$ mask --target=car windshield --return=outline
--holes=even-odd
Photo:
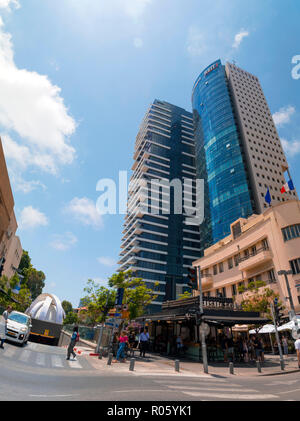
[[[21,324],[27,324],[28,320],[28,317],[25,315],[20,314],[16,313],[11,313],[8,318],[10,320],[17,322]]]

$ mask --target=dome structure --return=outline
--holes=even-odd
[[[43,293],[37,297],[31,305],[26,311],[25,313],[29,315],[33,318],[36,319],[55,323],[62,324],[65,317],[65,313],[61,304],[61,301],[53,294]]]

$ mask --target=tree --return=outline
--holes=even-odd
[[[78,315],[74,312],[72,311],[67,313],[65,318],[63,322],[64,325],[71,325],[78,324],[79,318],[78,320]]]
[[[243,287],[245,286],[239,288],[239,292],[243,293],[243,298],[241,302],[242,309],[245,311],[252,311],[256,312],[265,313],[268,318],[272,319],[270,305],[274,300],[275,298],[279,298],[279,294],[275,293],[271,288],[267,287],[265,282],[261,281],[258,281],[249,283],[247,288]],[[279,306],[282,306],[282,302],[279,301]]]
[[[147,307],[151,304],[151,302],[157,298],[157,295],[155,295],[155,291],[147,287],[146,283],[139,278],[134,278],[131,271],[126,271],[113,274],[109,279],[109,286],[117,289],[120,288],[124,288],[124,294],[123,303],[128,304],[130,317],[129,315],[130,320],[142,315]],[[154,288],[157,288],[159,285],[158,281],[154,284]]]
[[[69,301],[63,300],[65,301],[61,301],[63,302],[61,303],[66,315],[71,312],[73,311],[73,309],[72,305]]]
[[[23,277],[24,277],[21,284],[26,286],[30,291],[32,300],[35,300],[42,292],[45,285],[45,281],[46,277],[43,271],[39,271],[33,267],[28,251],[23,250],[22,257],[18,269]]]

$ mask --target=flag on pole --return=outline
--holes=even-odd
[[[295,190],[295,188],[293,184],[292,180],[290,180],[282,187],[281,192],[282,194],[286,192],[288,192],[294,190]]]
[[[269,187],[265,196],[265,200],[270,206],[271,202],[271,197],[269,189]]]

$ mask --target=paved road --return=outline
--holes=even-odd
[[[189,377],[185,376],[140,376],[129,373],[108,372],[99,370],[93,362],[93,357],[83,356],[78,356],[78,361],[65,361],[66,350],[37,344],[29,343],[26,347],[21,348],[12,344],[5,344],[5,349],[0,352],[1,369],[0,400],[18,400],[25,401],[34,400],[69,401],[76,400],[93,401],[97,400],[118,401],[138,401],[142,400],[153,401],[217,401],[259,401],[268,400],[273,401],[300,400],[300,373],[286,374],[278,376],[247,378],[234,376],[230,377],[216,376]]]

